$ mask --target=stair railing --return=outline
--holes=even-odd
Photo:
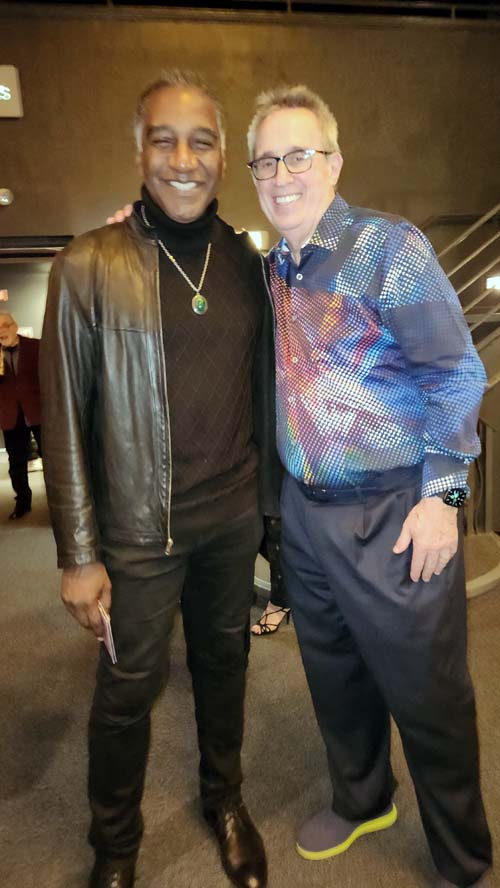
[[[500,289],[497,300],[478,316],[471,316],[471,310],[481,304],[487,298],[493,299],[496,290],[486,287],[479,294],[463,305],[463,311],[469,323],[469,327],[472,332],[486,322],[498,321],[494,329],[476,343],[476,348],[480,352],[495,339],[500,335]],[[473,234],[480,231],[485,231],[484,226],[500,214],[500,203],[498,203],[470,225],[447,245],[437,253],[439,260],[447,255],[453,250],[463,244]],[[465,268],[482,253],[500,240],[500,229],[492,235],[485,238],[479,246],[475,247],[446,273],[451,280],[455,274]],[[494,269],[500,274],[500,248],[493,259],[474,272],[467,280],[456,288],[457,294],[462,295],[474,284],[488,273]],[[494,381],[489,379],[490,386]]]

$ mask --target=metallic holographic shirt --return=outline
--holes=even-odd
[[[302,248],[300,265],[296,266],[284,238],[270,254],[271,286],[276,315],[278,451],[288,473],[301,481],[322,487],[343,488],[368,482],[374,474],[399,467],[423,464],[423,496],[466,484],[469,464],[480,452],[476,421],[487,378],[472,341],[457,297],[425,236],[405,219],[350,206],[337,194],[310,241]]]

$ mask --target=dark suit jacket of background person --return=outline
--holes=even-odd
[[[41,349],[41,382],[52,395],[43,404],[45,478],[53,528],[57,544],[59,568],[100,561],[100,539],[136,545],[164,543],[168,524],[170,469],[168,400],[158,286],[158,245],[150,232],[134,216],[124,222],[89,232],[76,239],[53,261]],[[275,442],[273,313],[261,258],[256,254],[247,233],[233,236],[232,255],[227,257],[236,274],[247,275],[250,268],[255,271],[255,298],[264,300],[264,321],[256,351],[253,384],[253,436],[259,449],[260,506],[264,514],[276,514],[280,471]],[[128,356],[127,373],[120,373],[125,352]],[[64,330],[65,360],[59,355]]]
[[[4,375],[0,376],[0,428],[5,431],[13,429],[17,424],[19,404],[24,415],[26,426],[40,426],[41,418],[41,407],[38,368],[39,340],[25,337],[19,335],[19,348],[17,374],[13,374],[7,358],[4,363]]]

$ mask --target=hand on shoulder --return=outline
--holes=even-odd
[[[133,211],[133,205],[129,203],[122,208],[115,211],[113,215],[107,217],[106,222],[108,225],[125,221],[129,217],[130,217]]]

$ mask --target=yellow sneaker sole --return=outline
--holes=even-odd
[[[299,855],[304,858],[310,860],[322,860],[339,855],[348,850],[355,841],[360,837],[367,834],[387,829],[395,823],[398,817],[396,805],[393,803],[389,812],[383,815],[361,823],[350,835],[345,841],[337,845],[322,851],[313,852],[302,848],[297,842],[296,849]]]

